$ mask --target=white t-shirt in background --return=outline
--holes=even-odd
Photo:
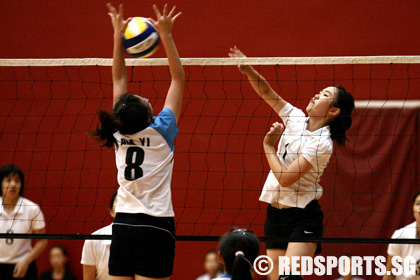
[[[387,253],[391,256],[400,256],[404,260],[405,257],[410,256],[414,257],[417,262],[413,265],[416,267],[416,271],[418,274],[418,266],[420,266],[420,244],[393,244],[389,244]],[[417,224],[418,223],[414,222],[402,228],[395,231],[391,238],[396,239],[417,239]],[[420,280],[420,275],[405,275],[396,276],[395,280]]]
[[[45,228],[45,222],[43,214],[39,206],[35,203],[20,196],[12,213],[8,213],[4,208],[2,196],[0,199],[0,233],[6,233],[10,232],[15,233],[32,233],[36,230],[41,230]],[[16,264],[28,255],[32,248],[30,239],[0,239],[0,263]]]
[[[106,240],[101,240],[86,240],[83,247],[82,254],[81,264],[85,265],[96,266],[96,280],[109,280],[109,274],[108,264],[109,260],[111,240],[105,239]],[[94,232],[93,235],[112,235],[112,224],[111,224]]]

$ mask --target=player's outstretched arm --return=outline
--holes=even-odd
[[[115,103],[119,96],[127,92],[127,78],[126,67],[124,57],[124,51],[122,41],[122,37],[131,18],[129,18],[126,20],[123,19],[123,5],[120,3],[118,11],[112,4],[108,3],[107,6],[109,11],[108,14],[110,16],[114,30],[114,37],[113,60],[112,70],[113,86],[113,103]]]
[[[249,81],[251,85],[258,94],[272,107],[274,111],[278,114],[279,112],[287,102],[273,90],[265,78],[259,73],[250,65],[238,65],[239,71],[247,76]],[[230,48],[229,56],[235,58],[242,57],[246,57],[244,53],[239,49],[235,46],[236,47]]]
[[[175,116],[177,123],[181,111],[183,92],[184,88],[185,76],[184,70],[172,35],[172,30],[174,22],[181,14],[181,12],[175,14],[175,5],[169,12],[166,3],[162,12],[162,14],[155,4],[153,7],[156,15],[156,19],[150,18],[148,19],[154,26],[160,35],[161,41],[165,49],[168,59],[171,78],[171,83],[169,88],[164,106],[172,110]]]

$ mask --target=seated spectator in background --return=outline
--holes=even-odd
[[[390,275],[385,274],[382,279],[385,280],[391,280],[395,279],[400,280],[409,280],[420,279],[420,273],[416,265],[420,263],[420,244],[389,244],[387,254],[388,252],[387,267],[387,272],[390,271]],[[416,239],[420,237],[420,191],[414,195],[412,203],[412,210],[415,221],[412,223],[400,229],[396,230],[392,236],[393,239]],[[402,275],[396,276],[392,274],[392,268],[394,268],[392,262],[392,258],[395,256],[400,256],[404,260],[408,256],[413,256],[416,262],[412,264],[416,269],[416,275],[405,275],[404,273],[409,273],[405,269]]]
[[[218,277],[222,275],[222,266],[217,257],[217,251],[208,251],[205,256],[204,261],[204,268],[206,272],[207,273],[200,276],[195,280],[210,280]]]
[[[41,280],[76,280],[77,278],[67,269],[68,257],[67,251],[62,247],[58,245],[54,245],[50,250],[49,259],[52,270],[42,273]]]
[[[253,232],[247,229],[237,229],[233,228],[230,232],[224,235],[219,243],[218,259],[224,266],[224,274],[217,278],[217,280],[252,280],[255,275],[253,268],[253,264],[259,253],[259,241]]]
[[[43,214],[39,206],[33,202],[23,197],[24,183],[24,175],[20,168],[14,165],[5,165],[0,170],[1,193],[0,202],[0,232],[12,234],[14,233],[35,234],[40,234],[45,233],[45,222]],[[35,260],[45,249],[48,242],[46,239],[40,240],[36,240],[32,248],[30,239],[16,239],[12,238],[0,239],[0,280],[6,280],[18,278],[27,280],[38,279],[38,271]]]
[[[109,273],[108,264],[110,253],[110,249],[111,239],[105,240],[86,240],[83,249],[82,254],[82,258],[81,262],[83,266],[83,276],[84,280],[109,280]],[[109,209],[109,213],[113,222],[116,214],[115,213],[116,200],[117,192],[115,192],[111,198]],[[98,230],[93,233],[95,235],[112,235],[112,222],[111,224]]]

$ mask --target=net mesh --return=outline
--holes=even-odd
[[[334,153],[321,179],[324,194],[320,202],[324,210],[325,238],[365,238],[388,239],[394,230],[408,224],[412,219],[410,203],[413,195],[419,190],[419,144],[420,72],[419,57],[355,57],[349,58],[276,58],[230,59],[184,59],[186,84],[178,134],[175,144],[175,163],[172,187],[177,236],[218,237],[233,226],[251,228],[262,237],[267,205],[257,200],[269,170],[262,147],[262,141],[271,124],[279,118],[253,91],[246,78],[240,74],[235,64],[239,62],[256,65],[256,69],[264,75],[276,91],[293,105],[304,109],[312,96],[324,87],[341,84],[357,99],[352,128],[348,132],[349,141],[345,147],[335,147]],[[26,176],[25,197],[40,205],[46,218],[48,233],[63,235],[88,234],[109,223],[107,208],[111,195],[117,188],[114,150],[102,148],[86,134],[97,125],[96,111],[101,108],[111,110],[112,100],[111,61],[104,59],[74,59],[70,60],[0,60],[0,139],[1,165],[13,163],[21,167]],[[166,59],[128,59],[129,90],[149,98],[156,114],[163,106],[170,80]]]

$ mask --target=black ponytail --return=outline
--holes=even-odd
[[[230,233],[225,234],[222,238],[219,244],[219,250],[225,266],[225,271],[231,274],[233,280],[251,280],[252,276],[250,271],[253,267],[253,263],[259,254],[259,241],[255,234],[251,231],[246,229],[233,229]]]
[[[339,85],[338,86],[334,86],[337,90],[337,92],[333,106],[340,109],[340,114],[329,124],[331,133],[331,139],[336,141],[340,145],[344,146],[346,141],[348,141],[345,134],[347,130],[351,127],[352,123],[351,115],[355,107],[354,100],[351,94],[345,90],[345,88]]]
[[[145,101],[138,96],[131,93],[126,93],[121,95],[120,95],[114,106],[112,113],[101,110],[98,111],[98,117],[101,124],[94,131],[90,132],[90,135],[96,138],[100,142],[104,142],[103,146],[111,148],[115,144],[117,144],[113,134],[118,131],[124,135],[129,135],[134,134],[148,127],[153,117],[153,112],[149,104],[145,103]]]
[[[243,252],[239,250],[236,254],[233,265],[231,276],[231,280],[252,280],[252,275],[251,273],[252,265],[249,260],[246,259]]]
[[[100,126],[98,125],[94,131],[90,132],[90,135],[94,137],[99,141],[97,142],[104,142],[102,146],[110,148],[111,147],[116,143],[116,141],[113,135],[116,131],[118,131],[119,126],[119,122],[118,121],[113,114],[103,110],[99,110],[97,114],[101,125]]]

